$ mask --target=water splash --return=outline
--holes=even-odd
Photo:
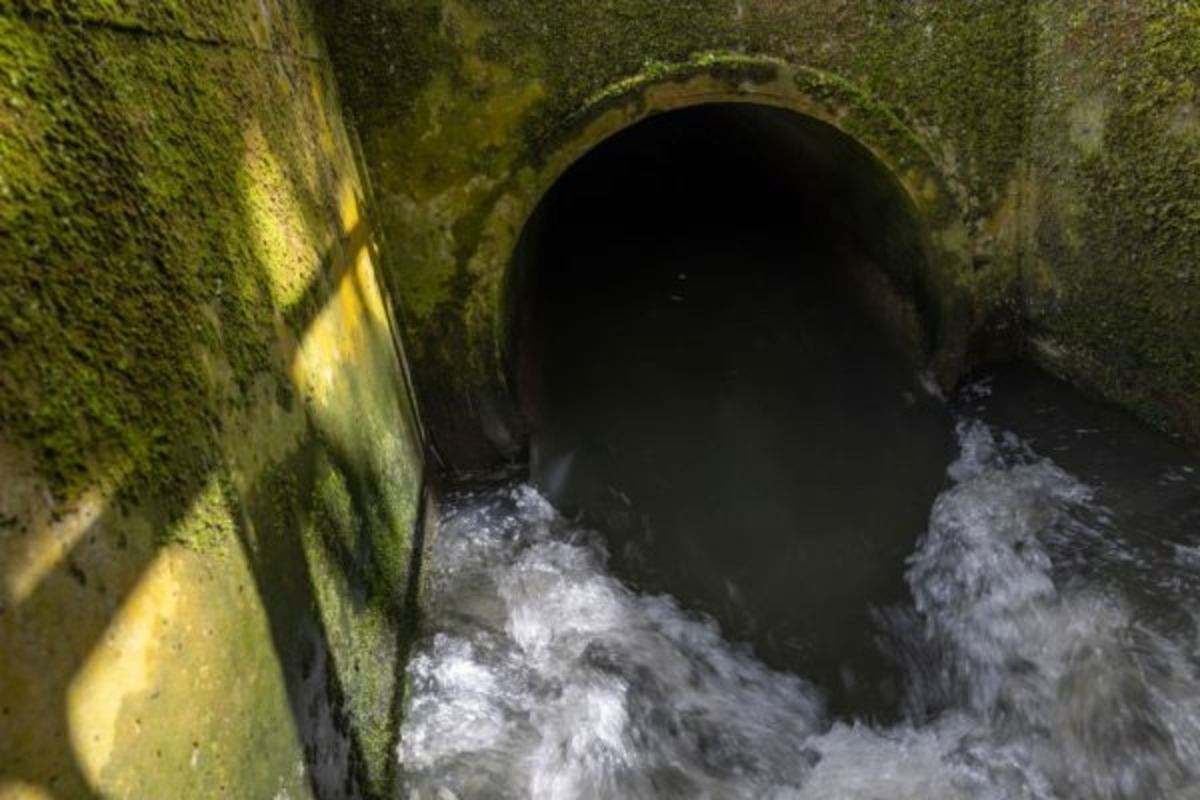
[[[642,595],[606,573],[603,540],[560,517],[533,489],[518,485],[454,498],[435,540],[429,604],[431,634],[410,664],[412,694],[398,753],[410,798],[526,797],[1009,798],[1200,798],[1200,677],[1193,594],[1179,593],[1188,580],[1165,580],[1163,570],[1190,571],[1186,557],[1148,567],[1136,539],[1123,536],[1086,486],[1011,436],[998,436],[979,421],[959,425],[960,456],[949,470],[951,484],[935,501],[927,533],[908,562],[912,604],[877,611],[882,650],[900,665],[905,682],[905,721],[887,726],[834,720],[825,712],[818,689],[798,676],[771,671],[744,649],[723,640],[714,622],[681,609],[670,597]],[[1163,626],[1129,597],[1153,595],[1180,610],[1191,626]],[[1138,591],[1127,592],[1095,576],[1114,572],[1116,563]]]

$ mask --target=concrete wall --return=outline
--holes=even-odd
[[[522,437],[520,414],[513,413],[504,374],[504,295],[514,239],[547,186],[581,153],[615,130],[659,110],[713,100],[780,104],[831,123],[867,146],[907,189],[931,240],[930,283],[941,299],[936,367],[947,381],[973,361],[1024,350],[1055,370],[1171,430],[1197,437],[1199,353],[1196,103],[1196,0],[1137,3],[945,0],[912,2],[779,2],[772,0],[485,2],[478,0],[334,0],[324,4],[333,54],[378,195],[381,221],[393,245],[384,252],[384,268],[400,290],[410,327],[413,364],[431,436],[453,466],[489,466],[517,454]]]
[[[1039,2],[1033,26],[1036,44],[1032,65],[1034,110],[1031,121],[1025,283],[1029,309],[1032,352],[1042,364],[1132,408],[1156,424],[1200,442],[1200,1],[1105,2]]]
[[[1017,273],[1015,223],[1028,109],[1025,96],[1028,4],[972,2],[776,2],[769,0],[482,2],[474,0],[343,0],[322,4],[340,79],[361,136],[389,242],[383,266],[399,288],[410,327],[414,372],[431,436],[453,465],[471,469],[513,456],[521,442],[521,421],[507,398],[503,366],[505,277],[516,236],[541,195],[570,162],[607,135],[649,113],[706,101],[751,101],[788,107],[830,123],[866,145],[909,191],[932,251],[930,280],[940,298],[937,364],[947,380],[961,367],[973,333],[1003,328],[1016,309],[1009,290]]]
[[[1037,360],[1162,425],[1200,440],[1200,248],[1199,2],[1140,2],[780,2],[776,0],[328,0],[312,6],[304,0],[0,0],[0,712],[0,797],[385,794],[390,781],[402,659],[415,614],[421,448],[396,329],[403,317],[427,422],[454,468],[487,467],[514,456],[522,438],[504,367],[509,262],[523,223],[554,180],[589,147],[649,114],[716,99],[782,106],[824,121],[864,144],[906,192],[929,239],[927,288],[938,297],[934,360],[948,379],[974,358],[1024,345]],[[362,143],[362,170],[345,126],[333,69]]]
[[[341,116],[339,96],[311,8],[301,0],[194,2],[0,1],[0,615],[0,797],[292,797],[384,792],[391,778],[402,660],[414,616],[415,523],[421,482],[421,453],[363,184]]]

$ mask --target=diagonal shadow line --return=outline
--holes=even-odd
[[[46,787],[67,797],[96,797],[83,773],[70,742],[67,695],[73,678],[102,639],[112,618],[97,622],[75,618],[75,655],[55,663],[55,668],[40,677],[59,701],[39,747],[61,765],[61,772],[50,779]],[[247,540],[244,524],[239,525],[238,538],[252,567],[259,594],[264,599],[275,650],[285,668],[293,719],[303,740],[305,728],[306,675],[288,674],[286,654],[293,652],[297,642],[288,631],[295,627],[295,598],[273,602],[277,560],[256,558]],[[357,253],[369,245],[368,233],[361,222],[336,246],[350,257],[329,257],[300,300],[288,309],[290,328],[306,332],[324,308],[335,298],[338,284],[351,278]],[[7,614],[20,615],[22,607],[57,606],[55,590],[79,570],[75,560],[82,546],[121,529],[125,522],[120,507],[132,486],[123,486],[114,493],[109,505],[18,608],[3,610]],[[183,520],[212,473],[178,490],[172,510],[151,515],[150,526],[157,531],[168,530]],[[123,572],[123,580],[105,586],[106,599],[116,608],[122,607],[158,550],[155,546]],[[355,502],[364,513],[368,495],[380,496],[382,489],[377,477],[357,467],[348,454],[342,454],[334,461],[366,489],[355,493]],[[421,538],[419,523],[411,539],[408,587],[402,604],[406,612],[401,620],[412,616],[420,566]],[[166,461],[184,465],[193,463],[196,446],[220,449],[214,441],[204,443],[178,442],[171,450]],[[280,555],[294,572],[296,563],[306,563],[298,535],[293,531],[291,536],[269,536],[270,540],[289,540],[289,551]],[[322,745],[311,737],[304,743],[311,784],[315,780],[320,765],[312,762]],[[308,622],[322,649],[328,654],[330,640],[318,613]],[[330,671],[329,688],[333,705],[345,703],[345,691],[335,669]],[[364,761],[357,733],[345,725],[351,741],[349,761],[360,768]],[[303,607],[317,609],[314,589],[306,577],[293,583],[304,588]],[[403,664],[412,633],[402,632],[395,664]],[[21,764],[5,765],[0,777],[23,779]],[[354,559],[331,548],[332,563],[344,569]],[[247,509],[261,508],[261,499],[253,496],[239,499]],[[315,421],[308,415],[309,437],[320,435]],[[389,714],[398,723],[398,704]],[[296,351],[287,353],[289,362],[294,362]],[[314,794],[322,788],[313,784]]]
[[[0,612],[20,617],[23,608],[46,607],[54,610],[97,601],[94,595],[64,603],[55,587],[69,585],[84,573],[77,564],[90,556],[82,545],[115,535],[127,523],[122,507],[139,493],[164,491],[169,500],[139,509],[152,515],[151,529],[165,532],[180,522],[214,474],[229,470],[219,442],[211,432],[198,432],[187,439],[168,443],[162,459],[163,472],[175,476],[192,476],[192,481],[167,488],[148,486],[135,478],[115,490],[107,507],[18,608],[0,608]],[[42,676],[46,694],[57,698],[54,709],[44,709],[49,722],[43,732],[33,734],[42,749],[56,754],[51,760],[62,763],[61,773],[48,779],[52,790],[65,796],[94,797],[71,746],[68,713],[68,693],[72,679],[96,648],[114,618],[72,615],[73,643],[71,655],[55,658],[54,667]],[[340,284],[350,275],[358,292],[363,292],[352,269],[360,252],[371,244],[368,230],[360,222],[333,244],[298,302],[280,312],[294,333],[302,337],[334,297]],[[119,576],[106,585],[104,602],[114,609],[122,607],[160,548],[147,542],[144,552],[125,556]],[[295,640],[288,632],[295,626],[296,603],[266,603],[273,644],[281,664],[287,666]],[[297,165],[293,148],[277,148],[288,166],[286,171],[307,219],[320,218],[330,207],[320,202],[304,181],[295,178],[305,172]],[[243,524],[238,527],[239,544],[246,550],[260,597],[272,597],[277,584],[275,566],[270,560],[254,559]],[[305,727],[304,689],[288,674],[288,693],[297,730]],[[409,570],[410,596],[417,582],[410,579],[420,567],[420,528],[413,536]],[[381,491],[377,476],[359,477],[354,481],[368,487],[354,502],[362,505],[369,494]],[[305,557],[294,529],[291,536],[277,536],[289,549],[288,557],[301,560]],[[328,651],[329,637],[318,612],[310,617],[320,646]],[[345,704],[340,677],[333,673],[328,692],[335,704]],[[21,764],[0,763],[0,777],[22,779]],[[312,584],[300,579],[306,607],[316,608]],[[262,505],[257,495],[271,493],[264,489],[245,498],[230,497],[251,508]],[[309,440],[319,438],[319,426],[310,414],[306,424]],[[360,742],[351,742],[350,762],[362,762]],[[316,771],[311,757],[316,747],[304,747],[311,780]],[[345,554],[335,554],[329,562],[344,570]],[[285,353],[286,365],[295,364],[295,349]],[[197,471],[198,458],[217,465]],[[355,460],[342,456],[343,470]],[[403,605],[412,607],[412,598],[406,595]],[[298,510],[292,522],[299,522],[303,509]],[[125,191],[136,192],[140,189],[131,185]]]

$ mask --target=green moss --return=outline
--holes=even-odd
[[[936,174],[932,159],[926,150],[926,144],[911,127],[904,122],[893,107],[883,102],[864,88],[836,75],[819,70],[801,68],[794,72],[794,82],[801,93],[826,102],[834,108],[843,109],[847,117],[843,123],[846,132],[865,143],[872,144],[884,151],[891,160],[888,166],[899,175],[905,170],[916,166]]]
[[[478,467],[506,451],[505,434],[520,424],[503,410],[508,402],[498,344],[502,313],[480,298],[489,292],[499,298],[496,241],[507,238],[496,202],[523,202],[540,188],[523,183],[578,136],[580,127],[610,109],[639,102],[639,86],[664,86],[702,75],[737,94],[744,85],[770,85],[785,67],[794,76],[796,93],[828,106],[842,128],[868,144],[897,171],[914,170],[920,182],[913,189],[940,260],[970,262],[973,251],[1000,265],[981,278],[942,266],[932,289],[955,298],[941,315],[958,327],[995,316],[990,309],[958,308],[977,283],[981,302],[1009,297],[1001,284],[1016,274],[1017,245],[1008,226],[997,241],[995,217],[1013,212],[1005,206],[1016,182],[1028,123],[1029,2],[983,7],[971,0],[934,4],[734,4],[713,0],[664,4],[641,0],[547,2],[455,0],[350,0],[324,21],[345,84],[392,246],[382,253],[390,284],[398,289],[411,334],[409,342],[431,429],[445,452],[458,452]]]
[[[957,0],[913,10],[901,9],[873,16],[868,28],[867,46],[857,50],[853,58],[866,75],[865,82],[878,96],[893,98],[911,119],[938,126],[940,138],[953,147],[960,172],[958,176],[967,186],[976,218],[985,218],[999,201],[1021,160],[1028,125],[1029,5],[1028,0],[983,6],[970,0]],[[911,79],[913,73],[922,76],[918,82]]]
[[[1200,274],[1200,138],[1186,126],[1188,113],[1196,104],[1197,66],[1200,62],[1200,10],[1193,5],[1154,1],[1132,9],[1087,7],[1044,9],[1047,18],[1043,81],[1059,81],[1062,87],[1044,103],[1036,147],[1040,165],[1053,175],[1057,190],[1046,203],[1036,251],[1053,283],[1037,295],[1036,333],[1054,340],[1048,365],[1132,408],[1157,425],[1200,439],[1200,355]],[[1080,104],[1101,103],[1103,140],[1087,148],[1062,133],[1064,121]],[[1079,42],[1099,43],[1100,58],[1081,59]]]
[[[681,83],[699,75],[728,78],[732,85],[741,79],[759,83],[767,83],[775,79],[786,64],[776,59],[722,51],[705,51],[692,54],[684,62],[672,63],[653,61],[645,64],[639,72],[612,83],[584,100],[572,119],[595,117],[614,104],[630,102],[637,91],[651,85],[669,82]],[[571,128],[569,121],[564,127]]]
[[[214,556],[221,556],[238,543],[236,525],[230,514],[227,499],[236,495],[228,475],[213,477],[197,495],[183,522],[178,526],[160,528],[157,532],[157,542],[160,546],[173,543],[181,545],[199,554]]]
[[[312,39],[306,3],[269,0],[263,3],[59,3],[47,1],[0,5],[0,362],[0,425],[5,445],[29,451],[60,508],[100,485],[111,505],[88,539],[112,537],[122,579],[132,586],[158,546],[180,545],[222,577],[244,549],[269,618],[269,632],[229,619],[232,651],[263,654],[284,670],[289,698],[253,720],[279,720],[278,731],[258,730],[264,739],[295,723],[317,748],[326,716],[337,717],[345,739],[359,738],[355,767],[381,796],[394,761],[386,742],[397,728],[390,694],[396,683],[420,453],[404,417],[405,390],[389,326],[378,320],[343,319],[345,330],[370,329],[364,364],[341,363],[341,352],[327,354],[346,403],[334,412],[304,414],[290,396],[298,349],[320,313],[327,320],[346,250],[338,199],[357,183],[338,117],[337,94]],[[237,752],[215,762],[246,791],[272,793],[278,763]],[[18,644],[45,657],[68,676],[76,669],[54,640],[61,617]],[[123,525],[106,522],[116,509],[135,509],[147,517],[144,549],[125,552]],[[328,667],[328,692],[306,673],[323,645],[343,646],[349,660]],[[43,762],[28,765],[30,782],[72,760],[58,726]],[[136,776],[151,795],[180,795],[166,772]],[[192,743],[172,739],[161,747],[174,760],[191,755]],[[318,613],[318,594],[347,607],[346,615]],[[311,561],[297,534],[306,525],[318,531]],[[39,601],[52,611],[60,599],[48,590]],[[282,734],[271,740],[274,753],[286,751]],[[297,283],[293,263],[310,269]]]
[[[413,624],[403,604],[407,574],[393,575],[393,566],[407,567],[409,539],[402,530],[376,528],[371,500],[356,485],[361,479],[343,472],[331,450],[323,448],[316,464],[311,521],[302,524],[304,557],[312,576],[317,609],[329,638],[328,646],[332,672],[340,683],[336,695],[343,699],[340,710],[353,737],[359,762],[353,765],[358,779],[374,797],[387,794],[392,775],[393,752],[399,727],[400,681],[403,670],[403,635]]]
[[[164,44],[144,58],[121,56],[113,37],[56,26],[35,33],[26,23],[9,21],[4,41],[5,65],[25,112],[5,146],[19,170],[8,179],[18,205],[4,233],[5,313],[0,321],[0,336],[5,342],[3,405],[0,416],[7,430],[39,444],[40,467],[65,493],[85,479],[96,460],[108,471],[154,473],[169,453],[168,437],[198,440],[207,421],[194,405],[204,386],[190,343],[212,331],[197,311],[205,290],[201,260],[210,242],[202,234],[184,254],[167,208],[180,200],[179,183],[190,181],[195,188],[211,187],[210,165],[191,160],[228,151],[228,140],[219,128],[185,138],[164,163],[147,150],[168,144],[187,125],[180,119],[175,130],[157,130],[161,140],[139,140],[137,133],[151,127],[151,117],[185,103],[201,109],[215,87],[189,86],[186,95],[155,82],[174,63],[179,74],[187,57],[176,44]],[[171,160],[189,145],[200,151],[183,162]],[[188,314],[197,318],[195,326],[166,324]],[[209,230],[234,221],[212,218]],[[235,355],[248,355],[251,345],[232,348]],[[78,281],[82,274],[88,277],[85,291]],[[226,261],[226,275],[237,266]]]
[[[272,14],[287,15],[296,23],[295,17],[307,18],[311,14],[300,4],[280,3],[275,0],[269,3],[232,3],[225,0],[84,0],[4,0],[0,5],[0,13],[56,24],[102,27],[142,36],[169,36],[202,44],[233,44],[249,47],[269,45],[294,48],[296,41],[285,36],[294,32],[287,26],[273,25]]]
[[[199,351],[221,352],[242,391],[256,375],[274,370],[286,386],[285,366],[275,354],[274,305],[242,199],[261,178],[248,171],[246,131],[253,125],[263,129],[267,143],[276,142],[289,185],[307,190],[306,165],[288,160],[294,149],[294,111],[262,100],[277,88],[270,77],[248,84],[243,77],[259,69],[259,57],[249,50],[209,48],[174,38],[143,39],[132,48],[126,33],[47,20],[1,20],[0,68],[6,74],[4,112],[11,121],[0,135],[5,160],[2,281],[0,424],[21,440],[37,442],[40,471],[52,478],[56,492],[68,496],[98,472],[125,476],[126,483],[160,487],[178,480],[181,472],[204,469],[204,443],[229,409],[207,404],[209,377]],[[318,229],[337,217],[331,200],[318,200],[301,191],[301,225]],[[296,79],[296,63],[281,68]]]

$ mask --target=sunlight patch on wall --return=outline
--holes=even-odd
[[[284,308],[299,300],[320,271],[321,259],[319,244],[311,239],[311,226],[307,224],[304,212],[289,177],[270,148],[260,126],[255,122],[248,126],[245,136],[245,149],[243,157],[245,204],[258,259],[268,277],[272,298],[277,308]]]

